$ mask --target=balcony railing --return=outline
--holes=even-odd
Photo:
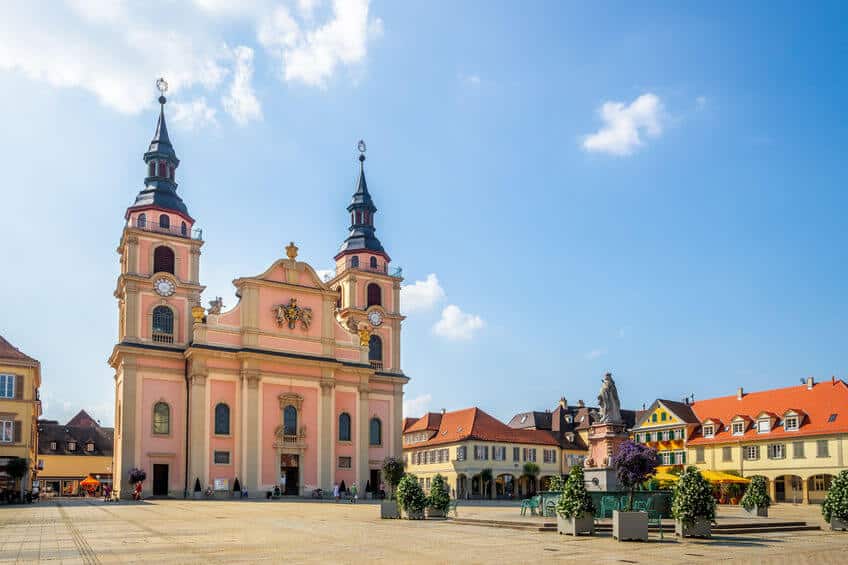
[[[155,330],[152,334],[152,341],[159,343],[174,343],[174,337],[172,333],[155,332]]]
[[[370,264],[364,264],[361,262],[355,265],[351,260],[347,260],[342,267],[337,268],[336,274],[339,274],[344,271],[350,269],[355,269],[368,272],[373,272],[387,275],[398,278],[402,277],[402,267],[396,267],[389,271],[387,263],[377,264],[376,266],[372,266]]]
[[[371,367],[376,370],[382,370],[383,368],[383,362],[378,360],[371,360],[370,363]]]
[[[171,225],[167,227],[160,225],[155,218],[144,221],[135,220],[128,225],[134,228],[146,231],[158,233],[162,233],[174,236],[188,238],[197,240],[201,240],[203,234],[201,228],[195,228],[183,230],[181,225],[177,226]]]
[[[285,433],[289,430],[285,430],[284,426],[278,426],[275,431],[274,438],[273,447],[278,448],[306,448],[305,436],[306,430],[304,426],[300,428],[297,433]]]

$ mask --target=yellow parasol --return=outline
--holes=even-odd
[[[710,482],[715,483],[728,483],[747,484],[751,482],[750,479],[745,478],[720,471],[702,470],[701,475]]]
[[[679,476],[671,474],[664,471],[658,471],[652,478],[657,480],[661,482],[675,482],[679,480]]]

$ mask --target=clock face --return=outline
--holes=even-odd
[[[166,278],[159,278],[154,283],[154,287],[157,293],[162,296],[169,296],[173,295],[175,291],[175,287],[174,283],[170,280]]]
[[[378,326],[382,323],[382,319],[383,319],[382,315],[378,310],[374,310],[368,314],[368,318],[370,322],[373,326]]]

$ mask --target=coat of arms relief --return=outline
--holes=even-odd
[[[272,310],[274,313],[278,326],[282,327],[287,324],[289,329],[295,329],[299,321],[302,328],[308,330],[312,319],[312,309],[309,307],[298,307],[296,298],[290,298],[288,304],[282,304],[275,306]]]

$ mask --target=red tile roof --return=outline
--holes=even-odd
[[[515,429],[510,427],[476,407],[435,415],[440,416],[438,430],[436,434],[429,440],[413,444],[408,448],[415,448],[453,443],[473,439],[483,441],[535,444],[557,446],[559,442],[550,431]],[[429,423],[428,416],[423,417],[406,431],[414,431],[420,429],[430,429],[425,427]]]
[[[440,424],[442,417],[442,413],[427,413],[405,429],[406,432],[422,431],[427,430],[435,431],[439,429]]]
[[[0,335],[0,359],[22,361],[34,363],[38,364],[38,361],[30,357],[22,352]]]
[[[790,410],[805,414],[797,431],[785,431],[781,422],[772,427],[770,433],[760,434],[752,427],[748,427],[742,436],[735,436],[724,426],[717,430],[713,438],[704,438],[698,433],[686,443],[690,445],[696,445],[733,442],[741,440],[800,437],[848,432],[848,384],[838,378],[814,384],[810,390],[806,384],[783,388],[744,394],[740,400],[736,395],[696,401],[690,406],[701,421],[712,419],[727,423],[739,415],[752,420],[765,411],[782,416]],[[832,414],[838,414],[833,422],[828,421]]]
[[[418,421],[419,418],[409,417],[405,418],[404,417],[403,428],[403,432],[405,433],[411,425]]]

